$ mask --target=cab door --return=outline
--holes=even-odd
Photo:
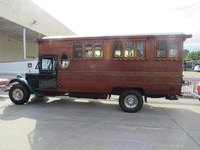
[[[40,55],[39,58],[39,65],[40,63],[39,70],[39,88],[40,90],[45,89],[57,89],[57,60],[58,56],[56,55]]]

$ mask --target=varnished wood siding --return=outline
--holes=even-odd
[[[83,92],[106,93],[111,93],[112,89],[116,87],[131,88],[142,88],[147,95],[157,95],[180,94],[181,90],[182,74],[182,60],[183,38],[148,38],[139,38],[132,38],[132,39],[137,40],[141,40],[145,41],[145,51],[144,58],[113,58],[113,41],[117,41],[122,40],[122,41],[131,40],[130,38],[97,39],[93,38],[85,39],[73,39],[51,40],[43,40],[39,42],[39,54],[58,54],[59,56],[64,52],[68,53],[70,60],[70,66],[66,69],[62,69],[58,62],[57,77],[57,91],[64,92]],[[73,42],[94,42],[97,41],[103,41],[103,58],[73,58]],[[156,40],[179,40],[179,54],[177,58],[156,58]],[[175,90],[171,90],[172,86]],[[58,56],[58,61],[60,58]]]

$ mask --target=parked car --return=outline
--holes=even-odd
[[[194,71],[199,72],[200,72],[200,65],[195,65],[194,70]]]
[[[10,80],[6,78],[0,78],[0,90],[5,90],[10,87]]]

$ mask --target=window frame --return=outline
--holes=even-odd
[[[124,53],[123,57],[126,58],[134,58],[135,56],[135,53],[134,55],[133,57],[128,56],[128,57],[125,56],[126,52],[125,54],[126,48],[126,42],[133,42],[133,48],[134,54],[135,52],[135,49],[134,51],[135,46],[135,42],[131,40],[127,40],[125,41],[124,42],[124,43],[123,52],[124,50],[123,55]]]
[[[169,58],[175,58],[179,57],[180,49],[180,42],[177,40],[172,40],[168,41],[169,43]],[[170,42],[176,42],[174,41],[178,42],[177,56],[172,57],[174,56],[170,56],[170,52],[171,48],[170,46]]]
[[[39,57],[38,62],[39,73],[42,74],[56,74],[57,70],[57,65],[58,55],[57,54],[53,55],[41,55],[40,53]],[[51,60],[52,68],[51,70],[47,70],[43,69],[42,61],[43,62],[42,60],[45,59]]]
[[[134,43],[135,47],[134,47],[136,51],[136,43],[139,42],[144,42],[143,56],[137,56],[139,57],[135,56],[135,58],[145,58],[146,57],[145,53],[146,49],[146,41],[142,40],[135,40],[135,45]]]
[[[112,42],[112,46],[113,58],[123,58],[124,56],[124,41],[122,40],[116,40]],[[122,54],[120,55],[122,56],[116,57],[115,56],[114,43],[115,42],[122,42],[122,50],[120,50]]]
[[[74,49],[73,54],[73,56],[74,54],[73,59],[77,60],[75,59],[100,59],[104,58],[104,41],[102,40],[86,40],[82,41],[74,41],[73,44],[73,51]],[[75,54],[74,43],[82,43],[82,57],[75,57]],[[85,43],[92,43],[92,57],[86,57],[85,54]],[[102,56],[100,57],[96,57],[95,54],[95,43],[102,43]]]
[[[75,41],[77,42],[73,42],[73,58],[76,59],[80,59],[84,57],[84,51],[83,42],[81,41]],[[75,43],[82,43],[82,57],[76,57]]]
[[[155,58],[158,60],[177,60],[181,58],[181,48],[182,50],[181,46],[182,47],[180,39],[173,38],[169,39],[165,38],[160,39],[161,38],[155,40]],[[157,41],[167,41],[167,56],[165,57],[157,57]],[[173,41],[177,41],[178,43],[178,51],[177,49],[178,54],[177,57],[172,57],[168,56],[170,55],[170,42],[172,42]]]
[[[95,41],[93,42],[94,48],[93,46],[94,50],[93,57],[96,58],[103,58],[104,56],[104,45],[103,41]],[[101,48],[102,54],[103,55],[99,57],[95,56],[95,43],[101,43],[102,45],[102,50]]]
[[[94,57],[94,43],[89,41],[87,42],[83,42],[83,47],[84,45],[83,49],[83,53],[84,53],[83,57],[86,58],[90,58]],[[92,51],[92,56],[91,57],[87,56],[86,55],[86,43],[90,43],[92,46],[92,50],[88,50],[88,51]]]
[[[146,58],[146,43],[147,39],[122,39],[124,40],[120,39],[122,40],[118,39],[120,40],[113,40],[112,43],[112,50],[113,56],[112,54],[113,59],[119,59],[117,60],[121,59],[128,60],[126,59],[135,60],[139,60],[137,59],[145,60]],[[134,56],[132,57],[128,56],[127,58],[125,55],[125,51],[126,45],[125,43],[127,42],[133,42],[133,49],[135,54],[136,50],[136,42],[142,42],[144,43],[143,56],[139,56],[137,57],[134,53]],[[114,42],[117,41],[122,41],[123,43],[123,52],[122,57],[114,57]]]
[[[156,40],[156,57],[159,58],[168,58],[168,41],[166,40]],[[166,56],[165,57],[161,56],[163,57],[158,57],[158,49],[157,51],[158,44],[157,46],[158,41],[164,41],[166,44]]]
[[[63,69],[67,69],[68,68],[70,64],[70,60],[69,55],[65,52],[64,52],[60,54],[59,59],[59,66]],[[67,58],[68,62],[68,66],[66,67],[62,67],[62,62],[61,64],[62,58],[63,55],[67,55],[68,59]]]

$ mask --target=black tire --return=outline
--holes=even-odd
[[[28,88],[20,84],[15,84],[17,85],[13,85],[9,91],[9,96],[12,102],[16,104],[21,105],[25,103],[29,100],[30,96],[30,92]]]
[[[129,90],[122,92],[120,95],[119,100],[119,104],[122,110],[126,112],[130,112],[134,113],[139,111],[142,108],[143,104],[143,100],[142,96],[138,91],[134,90]]]

